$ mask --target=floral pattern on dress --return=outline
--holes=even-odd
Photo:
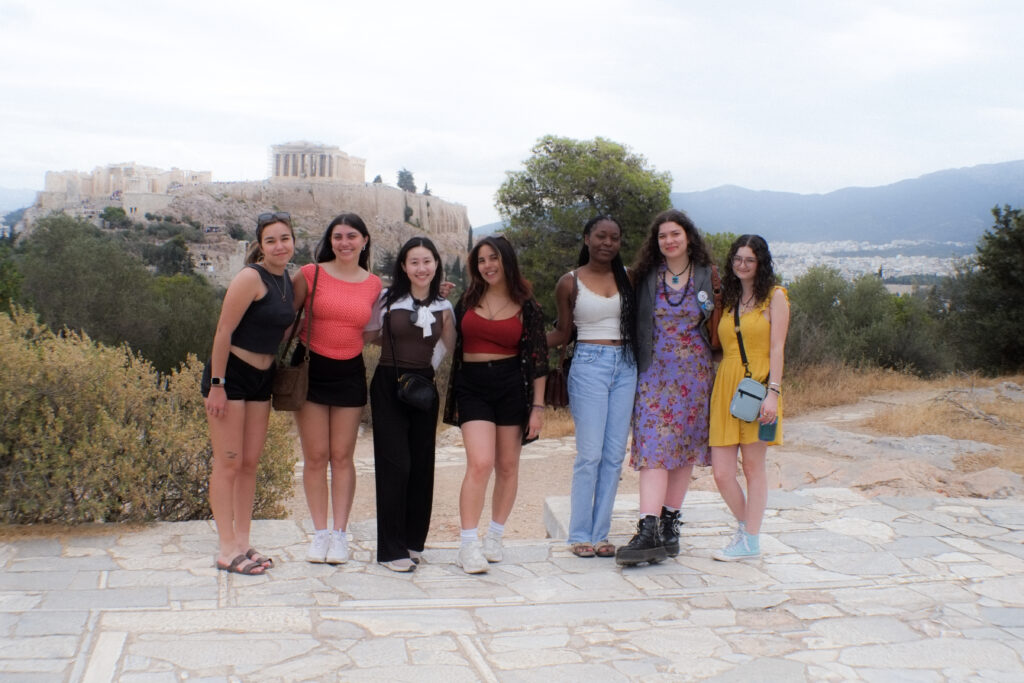
[[[708,442],[710,400],[713,376],[710,350],[698,328],[702,316],[691,278],[685,293],[668,289],[672,304],[666,297],[665,288],[659,284],[654,308],[653,355],[651,366],[639,376],[632,420],[633,435],[629,465],[634,469],[649,468],[675,469],[689,464],[710,465],[710,449]],[[677,305],[672,305],[681,295],[684,299]]]

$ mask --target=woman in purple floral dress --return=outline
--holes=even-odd
[[[709,331],[706,326],[714,306],[710,258],[694,223],[680,210],[668,210],[655,217],[634,270],[637,298],[637,344],[639,376],[633,414],[633,439],[629,464],[640,473],[640,515],[636,534],[628,544],[619,548],[615,556],[619,565],[633,565],[642,562],[657,562],[679,553],[679,515],[695,463],[704,466],[711,464],[708,441],[709,401],[713,380]]]

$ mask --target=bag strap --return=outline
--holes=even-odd
[[[738,301],[734,309],[734,313],[735,331],[739,346],[742,361],[745,369],[744,376],[745,378],[749,378],[752,376],[749,368],[748,360],[746,355],[740,327],[739,307],[739,303]]]
[[[391,306],[389,305],[385,314],[384,324],[387,329],[388,336],[390,344],[392,357],[392,365],[394,369],[396,379],[396,383],[398,383],[399,373],[397,363],[397,354],[390,322],[391,316]]]
[[[721,299],[722,285],[718,269],[716,264],[712,263],[710,267],[711,271],[711,279],[713,295],[715,299]],[[718,305],[717,300],[715,305]]]
[[[312,305],[317,286],[320,265],[316,264],[315,268],[314,283],[310,295],[307,299],[304,307],[297,312],[288,341],[282,351],[281,362],[284,362],[293,341],[298,331],[301,318],[305,309],[309,327],[307,337],[307,342],[311,342],[312,336],[312,326],[313,320],[312,309]],[[305,348],[304,361],[309,362],[309,343],[306,343]]]

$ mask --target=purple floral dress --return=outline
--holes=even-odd
[[[708,441],[710,396],[713,380],[710,350],[697,328],[700,318],[700,311],[692,281],[682,290],[678,291],[662,286],[660,277],[654,310],[653,355],[651,365],[639,376],[632,420],[633,430],[630,465],[634,469],[649,468],[676,469],[690,463],[705,466],[710,464],[710,449]]]

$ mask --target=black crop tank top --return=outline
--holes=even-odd
[[[257,271],[267,290],[266,296],[251,303],[231,336],[231,345],[257,353],[275,355],[283,339],[284,332],[294,320],[295,312],[293,308],[294,296],[291,280],[287,275],[275,276],[256,263],[247,265]]]

